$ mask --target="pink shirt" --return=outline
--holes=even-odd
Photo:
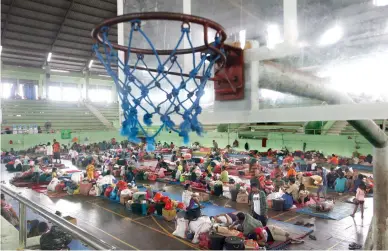
[[[359,201],[364,201],[365,197],[365,191],[361,190],[363,189],[357,188],[356,195],[356,199]]]

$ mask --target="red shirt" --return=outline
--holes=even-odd
[[[53,144],[53,152],[60,152],[60,144],[57,142]]]

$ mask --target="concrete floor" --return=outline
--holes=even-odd
[[[28,198],[53,211],[60,210],[64,216],[69,215],[77,219],[77,225],[119,249],[137,249],[141,250],[158,249],[170,250],[187,249],[196,249],[199,248],[188,241],[176,237],[171,234],[174,230],[174,223],[167,222],[160,218],[152,216],[141,216],[132,214],[121,205],[102,198],[91,197],[79,195],[60,198],[50,198],[43,194],[24,188],[15,188],[16,191],[21,192]],[[335,250],[348,249],[348,244],[352,242],[363,243],[366,237],[371,220],[373,208],[372,207],[372,199],[368,198],[365,203],[367,207],[363,221],[358,212],[355,218],[349,217],[338,221],[332,220],[316,219],[313,233],[317,239],[316,241],[305,238],[305,243],[301,245],[288,245],[288,249],[310,250],[317,249],[330,249]],[[292,224],[297,221],[310,219],[310,217],[305,215],[299,214],[293,211],[279,212],[269,210],[269,214],[270,218],[287,222]],[[249,206],[242,204],[237,204],[227,199],[211,197],[211,200],[220,206],[226,206],[231,207],[241,211],[247,211]],[[157,182],[152,185],[157,188],[164,186],[167,192],[180,194],[182,190],[181,186],[167,185]],[[1,180],[6,182],[7,186],[9,180],[13,175],[6,171],[4,165],[1,165]]]

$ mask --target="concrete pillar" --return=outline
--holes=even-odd
[[[374,188],[373,190],[374,194],[373,201],[373,211],[374,221],[372,225],[372,239],[373,247],[367,247],[368,239],[366,243],[365,248],[372,250],[388,250],[388,209],[388,195],[387,191],[388,181],[388,145],[382,148],[374,148],[373,165]]]
[[[118,29],[118,44],[123,45],[124,45],[125,37],[124,39],[125,32],[124,23],[120,23],[117,25]],[[118,0],[117,3],[117,14],[119,15],[123,15],[124,13],[124,1],[126,0]],[[119,119],[120,127],[124,119],[124,117],[121,106],[121,101],[119,98],[119,106],[118,111]],[[124,52],[120,51],[118,53],[119,59],[123,62],[125,62],[125,59]],[[118,76],[120,80],[124,80],[125,77],[123,72],[119,69],[118,72]]]

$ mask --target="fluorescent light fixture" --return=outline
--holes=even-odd
[[[319,40],[318,44],[321,46],[331,45],[336,43],[341,40],[341,39],[343,35],[343,28],[338,25],[337,25],[332,28],[331,28],[324,33],[322,35]]]
[[[2,51],[2,46],[0,44],[0,56]]]
[[[54,69],[50,69],[50,71],[55,72],[69,73],[70,72],[66,70]]]
[[[92,66],[94,61],[92,60],[91,59],[88,66],[89,70]]]
[[[49,52],[47,58],[47,62],[50,62],[51,60],[52,54],[53,53]]]
[[[100,74],[97,76],[104,77],[111,77],[108,75]]]
[[[246,30],[241,30],[239,33],[239,41],[241,49],[244,49],[246,44]]]
[[[388,0],[373,0],[373,3],[374,5],[379,7],[388,5]]]
[[[269,24],[267,28],[267,46],[269,49],[273,49],[276,45],[282,43],[283,41],[283,39],[281,35],[279,26],[275,24]]]

